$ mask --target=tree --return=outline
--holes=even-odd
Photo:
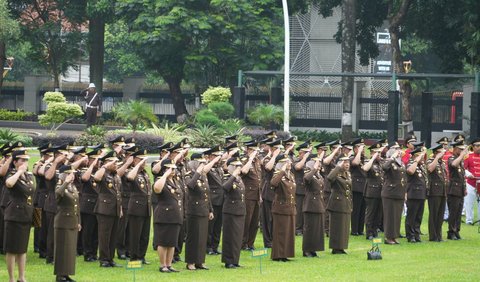
[[[70,20],[67,16],[68,7],[74,4],[74,0],[19,0],[10,2],[10,7],[21,23],[23,38],[29,41],[32,47],[29,51],[28,57],[39,66],[43,68],[54,77],[54,87],[60,88],[60,75],[65,73],[69,67],[75,67],[75,63],[80,55],[79,45],[82,41],[81,24]]]
[[[183,80],[187,78],[203,86],[228,84],[239,69],[247,69],[276,67],[280,66],[282,33],[281,29],[281,15],[274,0],[254,1],[221,1],[217,0],[207,1],[190,1],[118,0],[118,9],[128,26],[131,41],[141,58],[146,69],[156,71],[168,85],[171,93],[176,116],[178,120],[183,120],[188,113],[186,109],[180,85]]]
[[[78,104],[70,103],[67,102],[64,96],[61,92],[46,92],[44,96],[43,101],[47,103],[46,113],[38,117],[39,123],[43,126],[50,126],[50,130],[53,134],[59,127],[73,118],[78,117],[83,115],[84,113],[81,108]]]
[[[8,9],[6,0],[0,0],[0,25],[1,23],[0,30],[0,65],[1,69],[0,82],[0,93],[1,95],[1,90],[3,83],[3,66],[5,65],[7,58],[6,53],[6,49],[7,43],[18,35],[19,29],[18,22],[12,18]]]

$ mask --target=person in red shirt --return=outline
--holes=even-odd
[[[465,175],[467,179],[467,194],[464,199],[465,200],[466,222],[468,224],[474,224],[474,214],[473,210],[475,201],[477,198],[480,188],[480,138],[475,138],[471,143],[471,147],[473,152],[468,155],[464,162],[465,168]],[[480,211],[480,203],[477,210]]]

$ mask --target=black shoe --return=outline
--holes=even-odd
[[[46,254],[40,253],[39,256],[40,259],[45,259],[46,258]]]
[[[310,252],[303,252],[303,257],[309,257],[309,258],[313,257],[312,253]]]
[[[271,260],[275,261],[283,261],[283,259],[281,258],[276,258]]]
[[[112,261],[109,263],[111,267],[121,267],[123,266],[116,263],[113,261]]]
[[[242,266],[238,264],[234,264],[234,266],[238,268]]]
[[[112,267],[112,265],[108,262],[100,262],[100,267]]]
[[[415,240],[417,243],[421,243],[423,241],[419,238],[415,238]]]
[[[75,282],[75,280],[74,280],[67,275],[68,276],[65,276],[67,280],[65,281]]]
[[[399,238],[406,238],[406,236],[405,236],[401,234],[400,233]]]
[[[447,239],[452,240],[458,240],[458,238],[454,235],[456,234],[448,234],[447,237]]]
[[[181,271],[175,269],[171,266],[166,267],[170,270],[170,272],[176,273]]]
[[[220,255],[222,253],[220,251],[216,250],[214,250],[214,254],[216,255]]]
[[[312,257],[318,257],[317,253],[314,251],[313,251],[310,253]]]
[[[344,250],[340,249],[333,249],[332,252],[332,254],[347,254]]]
[[[351,235],[353,236],[357,236],[360,234],[356,232],[351,232]]]
[[[365,235],[364,232],[359,232],[358,235],[363,235],[361,236]]]
[[[416,242],[415,238],[409,238],[406,240],[410,243],[416,243]]]
[[[304,234],[300,231],[296,231],[295,235],[297,236],[301,236]]]
[[[290,259],[286,258],[282,258],[282,261],[285,262],[292,261]]]
[[[57,276],[56,278],[56,282],[70,281],[69,279],[68,281],[66,276]]]
[[[54,261],[53,258],[46,258],[46,264],[53,264]]]
[[[126,260],[127,258],[125,254],[120,254],[122,255],[118,255],[118,259],[122,260]]]
[[[225,264],[225,268],[230,269],[232,269],[236,268],[234,264]]]
[[[207,270],[209,270],[209,268],[203,265],[195,265],[196,269]]]
[[[142,259],[142,264],[145,265],[150,265],[151,263],[150,262],[145,260],[146,259]]]
[[[460,235],[458,234],[460,233],[455,233],[455,235],[458,240],[462,239]]]
[[[38,248],[34,248],[34,253],[39,253],[39,249]]]
[[[172,272],[169,268],[165,267],[161,267],[160,266],[159,271],[163,273],[168,273]]]

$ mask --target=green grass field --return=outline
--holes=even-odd
[[[243,267],[236,269],[224,269],[220,256],[207,256],[206,263],[211,270],[186,271],[184,262],[174,265],[181,273],[162,273],[158,271],[159,261],[155,251],[150,247],[147,253],[147,258],[152,264],[136,271],[136,281],[285,281],[419,281],[480,281],[480,238],[479,227],[463,224],[461,232],[463,239],[458,241],[428,242],[428,235],[421,236],[424,242],[413,244],[407,243],[406,239],[401,239],[401,245],[380,245],[382,252],[383,260],[375,261],[367,261],[367,252],[371,246],[371,242],[366,240],[364,236],[351,237],[347,255],[332,255],[328,247],[328,238],[326,238],[326,252],[318,252],[319,258],[304,258],[301,251],[302,237],[296,237],[296,257],[290,262],[273,262],[268,257],[262,260],[262,274],[260,272],[258,259],[252,258],[250,252],[243,251],[240,263]],[[100,268],[98,263],[87,263],[83,261],[83,257],[77,257],[77,273],[73,278],[77,281],[133,281],[133,272],[122,268]],[[53,265],[46,265],[44,260],[38,258],[38,254],[33,253],[33,231],[28,252],[26,280],[33,282],[54,281]],[[0,281],[8,281],[8,276],[4,261],[0,267]],[[426,204],[422,230],[425,235],[428,231],[428,208]],[[258,249],[263,247],[262,235],[259,231],[255,245]],[[443,224],[444,239],[446,239],[447,223]],[[124,265],[125,261],[115,260]],[[404,231],[402,222],[402,234]]]

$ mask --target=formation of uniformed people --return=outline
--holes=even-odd
[[[460,240],[461,217],[467,181],[476,185],[480,172],[479,165],[472,160],[480,153],[480,139],[475,139],[468,147],[462,134],[450,142],[442,137],[432,149],[429,157],[425,145],[412,134],[405,139],[406,151],[396,142],[376,141],[367,148],[361,137],[345,143],[339,140],[313,145],[308,141],[297,146],[295,137],[281,140],[273,130],[260,139],[240,143],[235,136],[228,136],[224,146],[214,146],[206,151],[189,155],[189,146],[187,138],[176,144],[168,143],[159,146],[160,157],[151,163],[152,179],[146,171],[147,151],[136,146],[134,138],[127,140],[121,136],[110,141],[110,150],[103,144],[87,148],[68,144],[54,146],[47,144],[39,147],[40,159],[34,164],[32,174],[28,170],[29,156],[20,142],[5,144],[0,148],[1,211],[0,226],[1,250],[5,253],[10,280],[14,282],[14,266],[18,265],[20,282],[25,279],[25,260],[32,219],[36,226],[34,246],[40,257],[53,264],[57,281],[73,281],[69,276],[75,274],[75,257],[82,254],[86,262],[98,261],[101,267],[119,266],[114,259],[127,259],[149,264],[145,259],[148,247],[151,223],[153,217],[153,247],[158,253],[161,273],[179,272],[171,265],[181,260],[180,255],[183,251],[187,270],[209,269],[205,262],[206,255],[221,255],[221,261],[228,269],[240,267],[240,250],[253,250],[257,231],[261,225],[264,247],[271,248],[271,260],[284,262],[295,256],[295,235],[303,235],[302,251],[303,257],[316,257],[318,251],[325,251],[325,236],[329,237],[329,246],[333,254],[347,254],[349,235],[363,235],[370,240],[384,231],[385,244],[399,244],[402,214],[406,207],[405,235],[409,243],[421,242],[421,226],[426,200],[429,208],[428,231],[430,241],[443,241],[442,226],[445,209],[449,211],[447,239]]]

